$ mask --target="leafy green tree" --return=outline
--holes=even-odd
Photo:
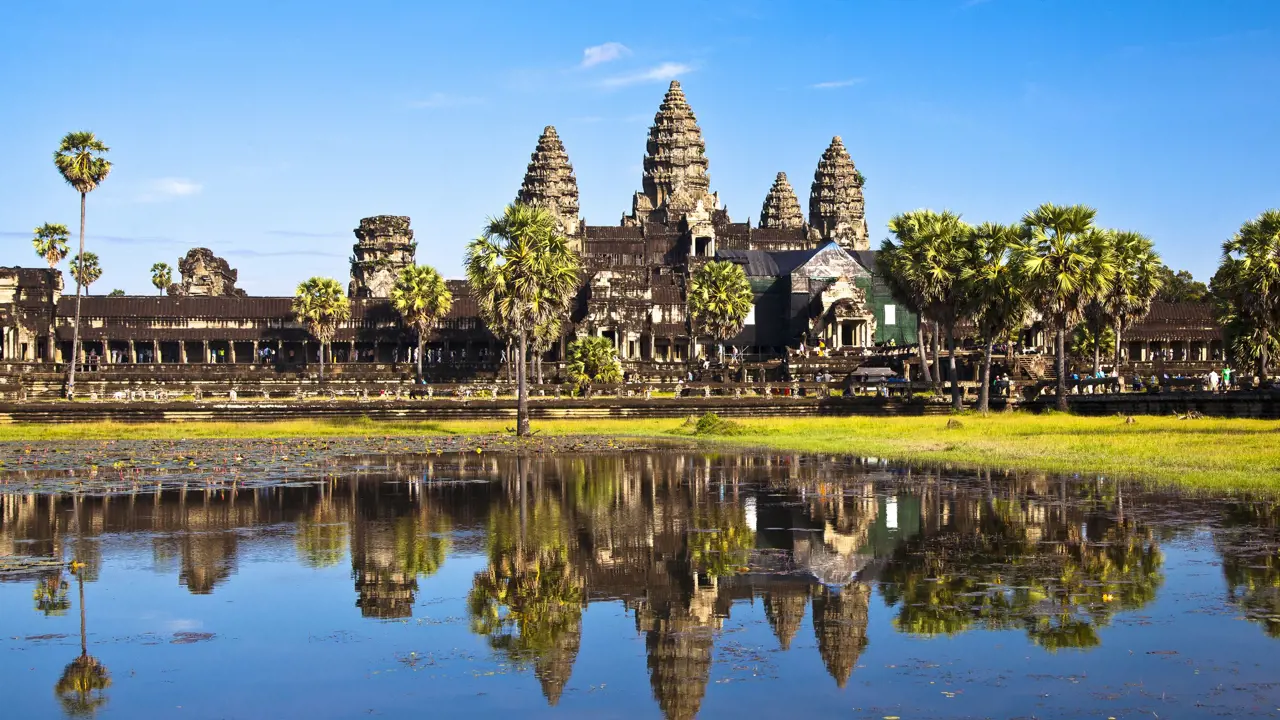
[[[1008,337],[1015,329],[1021,326],[1027,315],[1027,298],[1017,279],[1012,259],[1013,251],[1021,238],[1021,227],[984,222],[969,234],[967,260],[960,276],[968,299],[968,309],[982,339],[984,352],[980,376],[978,410],[986,413],[989,409],[993,347],[997,340]]]
[[[1073,331],[1069,340],[1068,351],[1069,355],[1074,361],[1082,363],[1099,358],[1103,354],[1113,353],[1116,347],[1114,331],[1110,328],[1103,325],[1097,330],[1099,334],[1095,334],[1095,327],[1088,321],[1077,326]]]
[[[83,286],[87,295],[88,288],[101,277],[102,273],[98,257],[95,253],[88,252],[73,257],[70,264],[72,277],[76,280],[78,286]]]
[[[113,289],[108,293],[108,297],[124,297],[126,294],[123,289]]]
[[[1196,281],[1190,272],[1183,270],[1175,271],[1161,262],[1155,272],[1160,280],[1160,289],[1153,300],[1161,302],[1204,302],[1211,299],[1209,286],[1202,282]]]
[[[1214,291],[1220,298],[1220,317],[1232,338],[1233,349],[1240,356],[1256,359],[1258,376],[1264,379],[1268,378],[1270,357],[1276,351],[1277,329],[1280,325],[1280,210],[1268,210],[1256,218],[1245,223],[1234,236],[1223,244],[1223,259],[1213,282]]]
[[[1084,316],[1089,337],[1108,339],[1106,343],[1091,343],[1094,374],[1100,371],[1103,346],[1113,347],[1115,366],[1119,370],[1122,332],[1146,315],[1163,282],[1159,268],[1163,267],[1150,239],[1138,233],[1129,231],[1115,231],[1110,233],[1115,270],[1097,298],[1087,306]]]
[[[404,268],[398,277],[391,292],[392,305],[406,323],[414,329],[417,337],[417,376],[420,381],[423,376],[423,350],[428,333],[436,322],[446,316],[452,307],[453,297],[444,279],[435,269],[428,266],[415,265]]]
[[[1096,209],[1082,205],[1062,206],[1046,203],[1027,213],[1023,218],[1024,238],[1015,251],[1015,261],[1024,289],[1028,292],[1034,308],[1040,311],[1055,336],[1055,369],[1057,376],[1057,408],[1062,412],[1068,410],[1066,380],[1066,335],[1079,321],[1086,307],[1104,291],[1115,269],[1109,234],[1094,227]]]
[[[691,280],[687,296],[688,309],[694,335],[708,334],[722,344],[740,332],[753,307],[753,295],[743,267],[738,264],[727,261],[712,261],[706,263],[695,272]]]
[[[54,270],[61,261],[66,258],[69,252],[68,248],[69,232],[65,225],[47,223],[34,230],[33,245],[37,254],[49,264],[51,270]]]
[[[597,336],[589,336],[574,340],[568,347],[567,359],[568,359],[567,371],[571,379],[579,389],[588,394],[593,383],[613,383],[622,381],[621,365],[614,344],[608,338]]]
[[[915,315],[917,320],[917,352],[920,362],[922,378],[926,383],[933,384],[930,360],[926,347],[925,317],[922,308],[925,301],[922,287],[914,282],[920,278],[911,269],[913,257],[904,237],[900,236],[900,242],[895,243],[892,239],[887,238],[883,240],[876,258],[876,263],[891,294],[897,302]]]
[[[86,201],[87,194],[97,188],[109,175],[112,164],[102,156],[110,149],[91,132],[77,131],[66,134],[53,156],[55,166],[65,181],[80,193],[80,235],[78,256],[84,256]],[[66,393],[69,400],[74,396],[75,373],[80,351],[80,328],[82,287],[77,279],[77,288],[72,348],[72,360],[69,364]]]
[[[895,284],[908,290],[917,299],[919,311],[945,331],[950,355],[949,368],[953,408],[962,410],[962,397],[956,370],[954,328],[957,321],[966,314],[970,300],[962,278],[967,267],[970,227],[956,214],[949,211],[937,212],[925,209],[900,214],[890,220],[889,229],[897,238],[897,246],[886,240],[892,256],[889,271],[895,274]]]
[[[324,379],[324,362],[325,350],[330,343],[339,325],[350,317],[350,304],[341,285],[334,279],[320,277],[313,277],[298,285],[292,305],[292,311],[298,319],[319,342],[320,379]]]
[[[151,284],[159,290],[160,295],[164,295],[165,291],[172,283],[172,269],[167,263],[161,262],[157,262],[151,266],[150,270],[151,274]]]
[[[564,236],[557,231],[554,217],[544,208],[517,203],[506,208],[502,216],[490,220],[482,236],[469,244],[466,256],[466,271],[471,291],[478,304],[481,317],[496,335],[516,342],[518,355],[517,374],[517,435],[526,436],[529,432],[528,385],[526,362],[531,336],[552,318],[563,318],[579,284],[580,261]]]

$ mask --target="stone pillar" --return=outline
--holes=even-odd
[[[136,341],[130,340],[128,343],[128,362],[131,364],[137,364],[137,352]]]
[[[209,341],[205,340],[201,342],[202,352],[202,358],[201,362],[204,364],[207,364],[211,362],[210,356],[210,352]]]
[[[152,348],[153,352],[152,359],[152,364],[159,364],[162,362],[160,341],[152,339]]]
[[[649,354],[649,358],[650,362],[656,361],[655,352],[656,347],[654,334],[650,333],[648,337]]]
[[[179,341],[179,362],[186,365],[189,361],[187,346],[187,342],[183,340],[184,341]]]
[[[103,349],[101,361],[104,365],[111,364],[112,356],[110,346],[110,338],[105,336],[102,340],[102,345]]]
[[[261,359],[260,350],[260,345],[259,341],[255,340],[252,343],[252,351],[253,355],[251,363],[255,364],[259,363]]]
[[[231,340],[228,340],[228,360],[230,364],[236,364],[236,357],[235,342]]]

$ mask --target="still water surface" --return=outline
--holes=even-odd
[[[1265,499],[1163,492],[1101,479],[924,471],[872,462],[780,455],[702,455],[675,451],[533,458],[470,456],[352,458],[315,479],[238,489],[192,479],[187,487],[111,495],[24,494],[0,496],[0,559],[44,558],[84,564],[0,574],[0,717],[206,718],[491,717],[903,717],[1280,717],[1280,503]]]

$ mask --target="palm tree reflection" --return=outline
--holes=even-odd
[[[98,660],[87,653],[86,612],[85,608],[82,566],[73,563],[73,570],[76,574],[79,594],[81,651],[79,656],[66,666],[60,678],[55,685],[54,690],[65,714],[71,717],[92,717],[107,701],[105,690],[113,684],[108,669]]]

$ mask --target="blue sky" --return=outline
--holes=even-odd
[[[646,130],[670,79],[679,78],[705,132],[712,184],[735,219],[755,218],[776,172],[786,170],[805,207],[813,170],[831,135],[841,135],[867,180],[867,212],[875,243],[894,213],[921,207],[951,208],[972,221],[1012,221],[1041,201],[1092,204],[1104,225],[1145,232],[1170,264],[1207,280],[1216,266],[1220,243],[1245,221],[1280,200],[1280,2],[1025,0],[617,3],[253,2],[0,3],[0,265],[36,265],[29,230],[44,222],[77,223],[78,199],[55,172],[49,157],[63,132],[89,128],[110,145],[115,171],[89,199],[89,245],[102,256],[105,272],[95,291],[151,292],[147,269],[197,246],[209,246],[240,270],[240,285],[253,294],[285,294],[311,274],[347,279],[352,230],[362,216],[411,215],[419,244],[419,261],[459,276],[463,246],[515,193],[543,125],[556,125],[577,171],[584,216],[590,224],[616,224],[640,186]]]

